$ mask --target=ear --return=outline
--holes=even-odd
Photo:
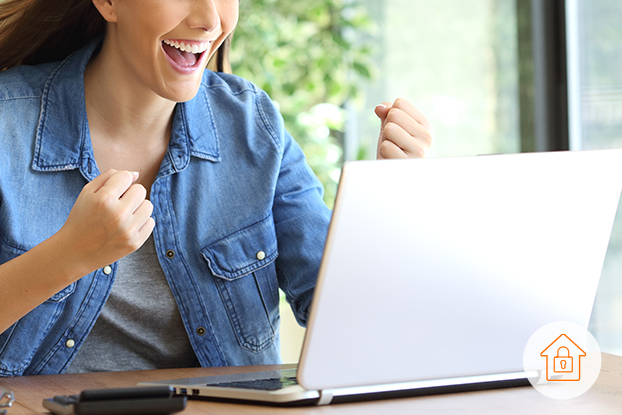
[[[92,0],[94,5],[105,20],[110,23],[113,22],[117,22],[116,10],[115,5],[115,0]]]

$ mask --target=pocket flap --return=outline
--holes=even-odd
[[[201,254],[206,260],[211,271],[217,277],[229,280],[233,280],[246,275],[266,266],[275,260],[278,255],[277,244],[272,216],[217,241],[202,249]]]

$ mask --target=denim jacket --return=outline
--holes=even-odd
[[[199,92],[192,100],[176,105],[169,147],[150,192],[156,223],[154,235],[158,258],[176,300],[193,349],[202,366],[271,364],[280,362],[279,341],[279,286],[285,293],[299,323],[306,323],[331,213],[322,201],[322,187],[308,166],[300,148],[284,128],[281,116],[265,93],[240,77],[206,71]],[[64,223],[83,186],[100,173],[94,159],[85,107],[83,74],[88,61],[98,46],[97,41],[59,63],[19,67],[0,73],[0,264],[11,260],[53,235]],[[93,326],[109,294],[115,278],[116,263],[85,276],[51,297],[0,335],[0,376],[8,376],[63,373]]]

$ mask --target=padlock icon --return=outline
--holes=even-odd
[[[573,372],[573,357],[570,356],[568,347],[563,346],[558,349],[556,358],[554,356],[554,372],[559,373],[569,373]],[[563,349],[565,349],[565,356],[561,355]]]

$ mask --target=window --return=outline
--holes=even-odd
[[[434,157],[519,152],[521,148],[520,137],[520,114],[517,11],[516,0],[443,0],[439,1],[419,0],[392,0],[384,1],[364,0],[364,4],[377,23],[376,50],[377,73],[374,81],[366,89],[366,98],[362,108],[350,111],[350,120],[345,158],[374,158],[379,124],[372,109],[381,102],[403,97],[414,103],[434,123],[436,140],[430,155]]]
[[[622,27],[619,23],[622,19],[622,3],[618,0],[567,0],[567,13],[569,64],[569,103],[571,119],[570,149],[575,150],[622,148],[622,55]],[[618,208],[618,212],[612,233],[590,326],[590,330],[594,335],[603,351],[622,355],[622,281],[620,277],[622,270],[622,209]]]

